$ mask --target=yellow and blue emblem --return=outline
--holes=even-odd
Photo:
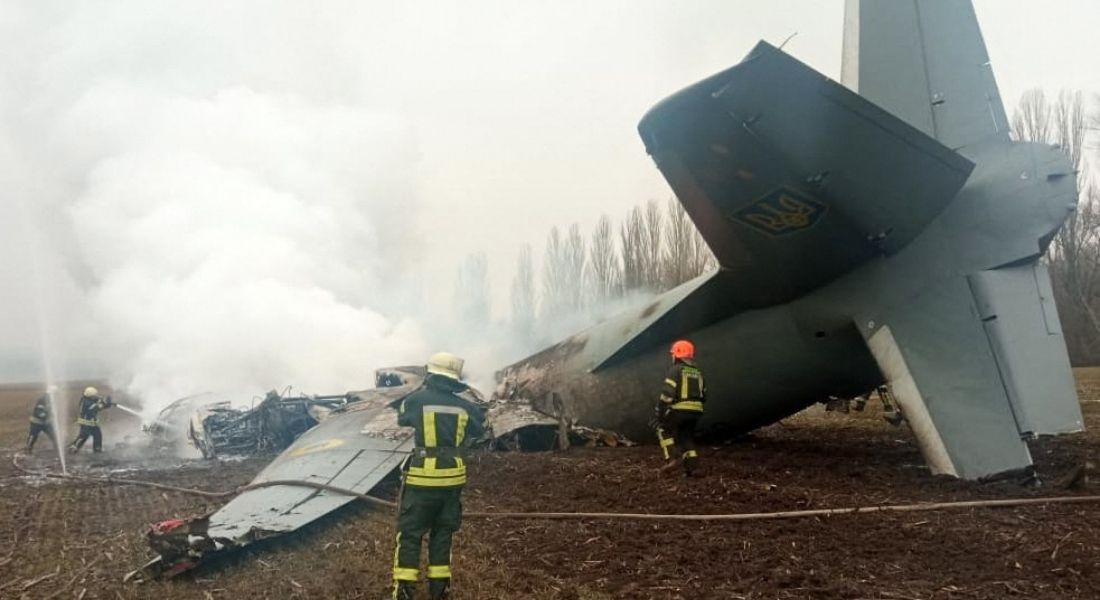
[[[292,457],[299,457],[305,455],[329,450],[340,447],[345,443],[343,439],[336,438],[329,439],[309,444],[292,450],[289,455]]]
[[[822,218],[828,209],[826,205],[802,193],[786,187],[776,189],[747,206],[735,212],[732,218],[737,221],[770,236],[781,236],[810,228]]]

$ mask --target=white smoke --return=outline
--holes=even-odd
[[[391,290],[416,249],[407,240],[417,213],[416,138],[401,119],[370,108],[350,66],[355,48],[338,48],[326,33],[340,39],[340,13],[290,8],[274,16],[266,4],[183,3],[174,6],[123,1],[97,10],[75,7],[64,13],[23,5],[4,17],[22,19],[20,30],[41,35],[22,49],[28,60],[2,73],[28,95],[3,97],[5,125],[22,160],[34,166],[20,181],[21,192],[35,195],[42,228],[50,229],[57,251],[69,257],[71,278],[80,282],[89,313],[76,333],[93,349],[114,385],[140,398],[150,414],[176,398],[210,389],[241,398],[290,384],[305,392],[339,392],[373,385],[373,368],[398,363],[421,363],[429,349],[418,326],[393,308],[404,297]],[[308,42],[292,40],[296,28],[309,30]],[[271,43],[285,33],[287,43]]]

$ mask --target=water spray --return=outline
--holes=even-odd
[[[63,474],[67,472],[64,441],[65,436],[58,404],[53,365],[53,356],[49,323],[47,317],[45,286],[40,257],[41,245],[34,232],[33,221],[25,199],[20,196],[18,203],[23,220],[27,239],[24,247],[32,249],[28,254],[31,269],[33,294],[42,364],[42,371],[46,384],[47,395],[51,416],[49,424],[52,428],[57,452]]]
[[[55,445],[63,474],[67,474],[67,468],[65,452],[65,438],[60,427],[61,419],[61,415],[58,411],[58,402],[57,398],[58,394],[57,387],[51,383],[47,383],[47,396],[50,409],[50,419],[46,425],[52,429]],[[52,382],[52,378],[47,375],[47,382]],[[49,371],[47,362],[47,372]]]
[[[143,418],[143,415],[139,412],[124,405],[120,404],[116,402],[111,403],[116,407],[139,418]]]

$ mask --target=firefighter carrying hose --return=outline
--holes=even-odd
[[[430,596],[434,600],[449,598],[451,575],[451,546],[453,535],[460,528],[462,517],[461,493],[466,482],[466,468],[459,451],[461,446],[480,437],[484,432],[484,414],[480,406],[458,395],[469,388],[460,380],[464,360],[448,353],[439,353],[432,356],[427,366],[428,375],[422,387],[404,398],[399,409],[398,424],[415,428],[415,450],[406,462],[399,511],[395,555],[393,600],[412,600],[415,596],[415,585],[418,578],[422,537],[428,532],[428,575]]]
[[[100,397],[96,388],[92,387],[86,387],[79,403],[77,424],[79,425],[79,431],[76,438],[69,447],[70,453],[75,453],[81,449],[89,436],[93,438],[93,453],[100,453],[102,449],[102,434],[99,424],[98,413],[102,410],[114,406],[109,395],[105,398]]]
[[[50,412],[50,398],[57,390],[56,386],[51,385],[47,389],[45,394],[37,399],[34,405],[30,419],[30,428],[27,442],[26,451],[28,454],[32,452],[39,434],[44,432],[56,449],[57,441],[55,436],[52,416]]]
[[[673,363],[667,374],[655,409],[657,435],[664,458],[667,462],[662,471],[673,468],[677,463],[673,458],[673,451],[679,452],[679,460],[687,476],[697,476],[698,454],[694,438],[695,428],[703,413],[705,398],[705,386],[702,372],[694,362],[694,346],[690,341],[680,340],[673,343],[670,350]]]

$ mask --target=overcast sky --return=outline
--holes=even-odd
[[[101,340],[105,305],[135,274],[156,272],[156,262],[132,263],[152,237],[187,238],[186,225],[141,230],[141,243],[115,244],[119,228],[151,227],[149,218],[126,213],[90,232],[87,227],[119,195],[156,188],[161,202],[165,185],[129,186],[126,181],[182,162],[166,152],[183,144],[194,155],[238,152],[230,163],[260,177],[294,179],[288,186],[300,194],[370,195],[371,210],[327,215],[314,230],[342,239],[316,261],[340,267],[313,284],[353,307],[380,279],[400,278],[406,289],[440,288],[437,298],[449,298],[457,263],[470,252],[487,252],[497,309],[506,314],[507,290],[519,245],[530,242],[539,257],[548,227],[578,222],[587,230],[602,213],[617,220],[640,201],[669,198],[670,191],[645,153],[634,127],[647,109],[666,95],[737,62],[760,38],[776,44],[796,34],[784,49],[828,76],[839,80],[843,0],[642,0],[331,2],[273,9],[265,2],[116,2],[107,4],[0,0],[0,233],[7,249],[0,257],[0,380],[34,378],[41,330],[35,318],[33,272],[46,273],[47,336],[76,356],[88,356]],[[977,13],[1009,114],[1024,89],[1100,91],[1095,41],[1100,5],[1093,0],[975,0]],[[394,274],[373,263],[364,287],[328,285],[341,274],[390,257],[409,268]],[[269,122],[290,131],[300,161],[288,162],[278,155],[285,138],[265,133]],[[139,328],[108,344],[119,349],[141,337],[146,359],[152,332]],[[129,256],[100,255],[94,248],[127,247]],[[367,240],[340,229],[369,223]],[[81,335],[60,335],[57,330],[89,330]],[[148,165],[143,151],[162,158]],[[272,232],[297,219],[287,215]],[[40,248],[37,266],[28,253]],[[370,143],[353,141],[360,132]]]

